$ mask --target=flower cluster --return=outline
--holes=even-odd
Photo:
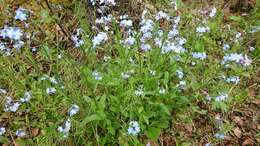
[[[233,62],[238,63],[246,67],[250,65],[251,65],[252,61],[253,60],[249,59],[247,55],[240,54],[236,53],[230,53],[232,54],[227,54],[223,57],[222,64],[225,64],[229,62]]]
[[[12,97],[8,96],[6,98],[6,102],[4,106],[4,111],[8,112],[8,111],[12,112],[16,112],[22,103],[26,103],[29,102],[32,97],[31,93],[29,90],[28,92],[25,92],[24,96],[22,98],[21,97],[19,101],[13,101]]]
[[[71,129],[72,124],[70,118],[67,118],[63,124],[64,125],[60,126],[57,128],[58,132],[60,132],[62,134],[64,138],[68,137],[70,129]],[[73,104],[69,110],[68,114],[69,116],[70,117],[71,117],[78,113],[79,111],[79,106],[75,104]]]
[[[3,42],[0,42],[0,53],[1,53],[7,56],[10,56],[13,51],[12,50],[13,47],[18,53],[22,47],[23,47],[25,43],[24,40],[23,41],[25,35],[21,28],[14,26],[9,26],[5,25],[3,29],[0,29],[0,39],[3,39]],[[18,8],[15,12],[14,20],[20,20],[20,21],[25,23],[25,27],[28,27],[28,23],[27,25],[25,22],[28,18],[29,17],[27,13],[29,12],[27,10],[22,8]],[[28,38],[28,35],[27,36]]]

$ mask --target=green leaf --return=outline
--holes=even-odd
[[[159,128],[151,127],[146,131],[146,133],[147,137],[153,140],[155,140],[159,137],[161,130]]]
[[[231,16],[230,19],[237,22],[239,22],[243,19],[239,16]]]
[[[94,114],[86,117],[83,121],[84,124],[86,124],[93,121],[99,121],[105,119],[106,115],[104,113],[100,112],[98,114]]]
[[[3,136],[0,136],[0,144],[3,144],[8,142],[7,138]]]
[[[204,46],[202,42],[200,41],[196,41],[195,47],[195,51],[204,51]]]

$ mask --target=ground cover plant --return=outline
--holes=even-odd
[[[167,145],[203,145],[207,146],[222,145],[258,145],[260,141],[259,134],[259,83],[260,79],[259,60],[260,55],[259,42],[260,19],[259,6],[259,1],[250,0],[246,1],[201,1],[163,0],[159,1],[129,0],[60,0],[24,1],[0,0],[0,140],[0,144],[5,145],[103,145],[144,145],[148,146]]]

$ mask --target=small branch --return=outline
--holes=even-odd
[[[16,143],[14,138],[13,137],[11,132],[9,130],[9,133],[13,142],[14,146],[18,146],[17,143]]]

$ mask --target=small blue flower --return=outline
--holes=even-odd
[[[22,129],[18,129],[16,132],[16,136],[19,137],[25,137],[26,135],[26,131]]]
[[[226,135],[225,137],[225,134],[221,133],[217,133],[213,136],[218,139],[223,139],[221,140],[225,139]]]
[[[205,52],[192,52],[192,54],[193,58],[203,60],[207,58],[207,56]]]
[[[67,119],[63,125],[64,126],[60,126],[57,128],[58,132],[62,133],[64,138],[68,137],[70,129],[71,129],[71,123],[70,119]]]
[[[6,131],[5,127],[0,127],[0,136],[2,136]]]
[[[23,21],[27,20],[27,16],[28,17],[26,13],[26,10],[22,8],[18,8],[15,12],[16,13],[15,18],[17,20]]]
[[[69,111],[69,115],[70,117],[78,113],[79,111],[79,106],[75,104],[73,104],[70,109]]]
[[[95,80],[99,81],[102,80],[102,77],[99,72],[95,71],[92,73],[92,75],[95,79]]]
[[[131,135],[135,136],[139,134],[141,130],[138,122],[136,121],[132,121],[129,123],[128,134]]]

